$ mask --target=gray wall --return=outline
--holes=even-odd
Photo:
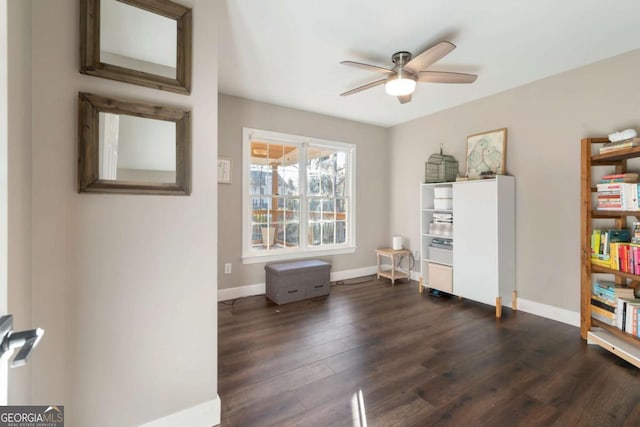
[[[8,186],[8,267],[7,271],[8,289],[8,313],[13,314],[15,330],[31,329],[36,326],[32,323],[31,252],[31,211],[32,181],[31,154],[32,150],[31,131],[32,118],[31,113],[31,1],[10,1],[6,3],[8,18],[8,82]],[[9,404],[31,404],[31,364],[17,369],[9,369]]]
[[[516,286],[521,298],[574,311],[579,311],[580,179],[580,139],[589,136],[605,136],[612,131],[632,127],[640,130],[640,85],[637,78],[640,65],[640,49],[632,52],[536,82],[394,127],[390,129],[391,159],[388,165],[391,171],[390,207],[391,231],[410,237],[412,249],[419,249],[419,217],[418,212],[419,184],[424,178],[424,162],[444,144],[445,152],[455,155],[463,169],[467,135],[503,127],[508,127],[506,172],[516,176]]]
[[[194,5],[193,93],[187,96],[79,74],[78,31],[79,2],[75,0],[33,1],[33,74],[32,78],[33,106],[32,204],[33,322],[47,331],[33,358],[33,401],[42,404],[64,404],[68,426],[139,425],[217,398],[217,289],[216,285],[217,193],[215,166],[217,153],[217,2],[194,0],[181,2]],[[77,99],[79,91],[192,109],[193,163],[193,193],[190,197],[77,193]]]
[[[264,264],[241,264],[242,240],[242,127],[248,127],[357,144],[356,211],[356,241],[357,249],[355,253],[322,258],[332,263],[332,271],[342,271],[375,265],[375,248],[390,244],[388,195],[390,190],[389,180],[387,132],[384,128],[302,111],[220,94],[219,99],[219,114],[218,155],[233,158],[232,184],[218,184],[219,199],[218,282],[220,289],[260,283],[264,283]],[[233,263],[232,275],[224,275],[224,263]]]

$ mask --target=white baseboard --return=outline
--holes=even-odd
[[[334,272],[330,273],[330,281],[333,282],[345,280],[376,274],[377,272],[377,266],[369,266],[360,268]]]
[[[571,325],[571,326],[580,327],[580,313],[533,301],[518,297],[517,302],[517,306],[518,310],[522,311],[543,317],[556,321]]]
[[[239,298],[257,295],[265,294],[265,283],[258,283],[256,284],[248,285],[218,290],[218,301],[224,301]]]
[[[205,402],[167,416],[139,426],[140,427],[173,427],[180,426],[203,427],[209,427],[219,425],[221,421],[221,401],[217,394],[215,399]]]
[[[218,301],[224,301],[238,298],[265,294],[265,283],[254,284],[218,290]],[[377,270],[377,266],[369,266],[360,268],[334,272],[330,273],[330,281],[332,282],[351,279],[376,274]]]

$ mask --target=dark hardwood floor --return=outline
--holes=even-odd
[[[387,280],[372,280],[366,283],[333,286],[329,297],[280,306],[270,303],[262,296],[238,299],[233,306],[219,302],[219,393],[222,403],[222,426],[229,426],[559,426],[640,426],[640,377],[638,369],[605,351],[582,341],[577,328],[528,314],[505,309],[501,320],[495,319],[493,307],[451,297],[438,298],[418,293],[416,283],[399,283],[393,288]]]

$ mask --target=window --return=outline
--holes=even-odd
[[[247,263],[292,258],[308,255],[331,254],[351,252],[355,251],[355,201],[354,192],[355,145],[245,128],[243,134],[243,262]]]

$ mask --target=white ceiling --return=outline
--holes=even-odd
[[[219,57],[219,90],[223,93],[284,106],[385,126],[390,126],[638,48],[640,44],[640,0],[335,0],[225,0],[220,34]],[[338,64],[344,59],[390,67],[392,53],[407,49],[415,55],[443,39],[457,44],[457,49],[429,69],[479,74],[478,80],[470,85],[419,84],[410,104],[401,105],[380,86],[348,97],[340,97],[339,93],[381,77],[373,73]]]

